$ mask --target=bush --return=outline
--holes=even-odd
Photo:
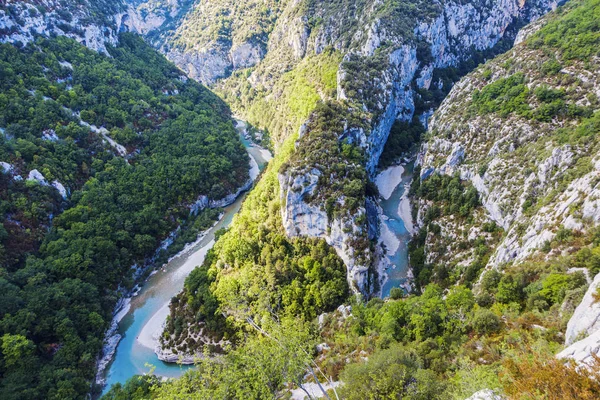
[[[480,335],[484,335],[498,332],[501,327],[501,321],[499,317],[490,310],[485,308],[480,308],[475,312],[471,322],[471,326],[476,333]]]
[[[400,288],[392,288],[390,291],[390,298],[396,300],[402,298],[404,294],[404,291]]]

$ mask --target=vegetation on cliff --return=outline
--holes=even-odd
[[[594,379],[595,372],[577,374],[573,366],[554,361],[554,355],[562,346],[566,322],[588,286],[586,275],[598,274],[598,232],[589,225],[584,231],[562,227],[540,252],[515,264],[505,264],[502,269],[484,269],[494,249],[507,233],[485,217],[485,209],[475,185],[461,181],[459,176],[434,175],[413,185],[413,190],[427,207],[422,210],[423,238],[417,281],[422,290],[403,298],[351,302],[351,309],[342,308],[313,322],[319,351],[312,356],[324,375],[345,384],[336,390],[343,398],[418,398],[463,399],[484,388],[519,398],[554,396],[565,398],[594,398],[600,394],[600,387]],[[588,32],[597,32],[598,0],[576,1],[557,12],[540,32],[528,39],[525,45],[543,51],[538,64],[546,65],[545,84],[536,90],[522,60],[510,60],[510,54],[489,63],[467,78],[481,75],[486,82],[468,93],[469,108],[460,103],[464,97],[450,98],[460,104],[450,110],[466,115],[494,116],[539,121],[569,121],[578,126],[561,128],[545,125],[550,136],[568,139],[583,138],[578,144],[587,146],[593,139],[597,129],[594,97],[588,85],[581,91],[566,74],[554,77],[564,67],[589,69],[597,58],[598,41]],[[318,122],[321,116],[332,124],[345,117],[329,103],[318,107],[306,127],[317,124],[321,129],[308,129],[299,142],[309,150],[313,140],[328,151],[322,154],[327,168],[336,168],[329,158],[344,150],[343,141],[332,147],[328,138],[329,125]],[[150,398],[168,398],[179,394],[192,395],[189,388],[202,385],[213,375],[205,369],[202,377],[189,374],[181,381],[159,385],[148,391]],[[595,53],[582,63],[561,58],[561,38],[573,43],[592,41]],[[435,249],[435,239],[446,235],[452,247],[438,245],[436,254],[450,253],[464,256],[460,264],[450,258],[425,257]],[[300,147],[285,168],[300,168],[305,158],[318,164],[317,156]],[[452,138],[450,131],[432,131],[425,139]],[[473,166],[475,176],[483,177],[489,170],[477,162]],[[574,39],[567,31],[555,36],[557,26],[573,26]],[[553,195],[558,196],[565,186],[558,180]],[[561,64],[560,69],[552,66],[552,56]],[[231,383],[217,384],[216,388],[231,388]],[[270,360],[264,360],[258,368],[268,368]],[[577,385],[563,385],[567,376]],[[497,74],[497,68],[507,68],[507,74]],[[237,351],[243,351],[245,343],[239,342]],[[570,20],[572,13],[577,13],[577,21]],[[442,167],[447,155],[435,167]],[[527,169],[525,163],[512,165]],[[454,227],[462,228],[452,236]],[[270,337],[263,331],[265,343]],[[568,106],[579,100],[575,107]]]
[[[238,335],[248,329],[247,319],[251,319],[259,325],[273,316],[293,316],[301,320],[311,321],[322,312],[330,311],[346,300],[348,289],[344,264],[330,247],[321,239],[299,238],[288,238],[283,229],[281,220],[279,186],[277,171],[293,150],[294,138],[289,138],[268,166],[259,182],[245,200],[241,210],[235,217],[230,228],[219,237],[214,247],[209,252],[203,265],[195,269],[186,280],[184,291],[171,301],[171,314],[161,341],[163,345],[183,354],[194,354],[203,351],[207,336],[218,342],[222,339],[237,342],[243,337]],[[213,347],[208,350],[221,351],[223,346]],[[202,331],[200,340],[194,338]]]

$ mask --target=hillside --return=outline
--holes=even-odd
[[[91,49],[101,52],[106,53],[106,44],[115,45],[118,41],[118,33],[123,29],[122,18],[126,8],[123,0],[82,0],[75,2],[68,0],[6,0],[0,6],[0,41],[25,44],[33,40],[37,35],[50,36],[65,36],[76,40]]]
[[[600,91],[598,42],[599,38],[597,22],[584,17],[585,12],[597,13],[596,3],[589,1],[585,8],[544,20],[543,27],[505,54],[483,65],[456,85],[431,120],[419,157],[423,182],[438,173],[448,176],[458,176],[477,190],[482,206],[481,212],[466,221],[453,211],[431,219],[430,207],[440,205],[422,189],[418,221],[425,230],[430,221],[439,225],[438,234],[427,236],[425,247],[426,263],[464,269],[478,261],[478,268],[495,269],[531,258],[552,259],[569,249],[570,240],[594,230],[599,220],[597,197],[598,168],[595,164],[598,156],[598,116]],[[473,238],[486,238],[488,247],[486,259],[477,259],[471,250]],[[427,187],[436,190],[437,183]]]
[[[112,22],[117,8],[101,2],[77,5],[68,16],[51,1],[35,8],[23,2],[2,7],[4,25],[10,32],[3,31],[0,49],[0,247],[1,324],[0,397],[4,399],[21,398],[75,399],[87,397],[115,302],[153,260],[166,258],[166,253],[157,251],[166,238],[189,218],[191,206],[202,196],[215,201],[235,192],[249,181],[249,160],[233,124],[229,107],[204,87],[190,79],[136,35],[114,32]],[[79,31],[65,37],[60,18],[82,28],[103,26],[97,43]],[[40,35],[52,32],[60,35],[51,39]],[[33,25],[39,27],[37,33],[28,29]]]

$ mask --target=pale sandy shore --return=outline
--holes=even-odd
[[[139,343],[145,347],[155,350],[158,344],[158,339],[162,333],[163,327],[169,313],[169,302],[167,302],[153,315],[143,327],[136,339]],[[206,245],[194,252],[178,270],[173,273],[172,279],[180,279],[189,275],[193,269],[202,264],[207,253],[214,245],[214,240],[210,240]]]
[[[266,162],[268,162],[272,160],[273,156],[270,151],[262,147],[260,147],[256,146],[260,149],[260,153],[262,157],[262,159]]]
[[[391,231],[386,223],[383,220],[381,224],[380,240],[385,246],[387,250],[388,254],[395,254],[400,246],[400,242],[396,235]]]
[[[411,235],[414,234],[414,225],[413,221],[412,216],[410,201],[408,197],[408,187],[406,187],[398,206],[398,215],[402,220],[406,229]]]
[[[255,181],[258,176],[260,172],[260,170],[257,162],[253,156],[250,156],[250,165],[249,174],[251,181]]]
[[[395,188],[401,183],[402,179],[402,175],[404,171],[404,167],[400,165],[394,166],[388,168],[377,175],[375,182],[381,195],[385,200],[389,199]]]
[[[135,339],[143,346],[154,350],[158,344],[158,340],[162,332],[163,327],[166,320],[169,314],[169,304],[165,304],[159,311],[155,313],[152,317],[141,330],[139,336]]]

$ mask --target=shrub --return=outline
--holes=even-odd
[[[494,333],[499,331],[501,327],[501,321],[499,317],[490,310],[485,308],[479,308],[474,314],[471,323],[472,328],[476,333],[480,335],[484,335]]]

